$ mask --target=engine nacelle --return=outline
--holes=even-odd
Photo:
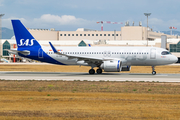
[[[131,70],[131,66],[122,66],[122,70],[120,71],[130,71]]]
[[[100,68],[103,69],[104,69],[105,72],[120,72],[122,68],[122,62],[119,60],[113,60],[111,61],[105,61],[101,64]]]

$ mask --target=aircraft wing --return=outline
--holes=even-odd
[[[57,50],[52,44],[50,41],[49,43],[54,53],[60,55],[68,57],[68,59],[72,59],[77,58],[79,62],[80,61],[83,60],[87,63],[93,63],[97,65],[97,66],[101,64],[102,63],[104,62],[102,61],[106,61],[115,60],[112,58],[107,58],[109,59],[105,58],[99,58],[95,57],[83,56],[71,55],[63,54],[58,51]]]
[[[21,51],[10,49],[3,49],[5,50],[12,54],[18,55],[18,53],[20,53],[24,55],[29,55],[30,53],[30,51],[25,50],[27,51]]]

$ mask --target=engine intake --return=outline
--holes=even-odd
[[[105,61],[101,64],[100,68],[103,69],[104,69],[105,72],[120,72],[122,68],[122,62],[119,60],[114,60],[112,61]]]

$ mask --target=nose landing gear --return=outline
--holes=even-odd
[[[152,75],[156,75],[155,67],[153,65],[152,68]]]

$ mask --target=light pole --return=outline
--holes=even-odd
[[[2,33],[1,20],[2,16],[4,16],[4,14],[0,14],[0,63],[1,61],[1,57],[2,53],[1,55],[2,51]]]
[[[148,16],[152,15],[150,14],[152,13],[144,13],[145,16],[147,16],[147,47],[148,45]]]

